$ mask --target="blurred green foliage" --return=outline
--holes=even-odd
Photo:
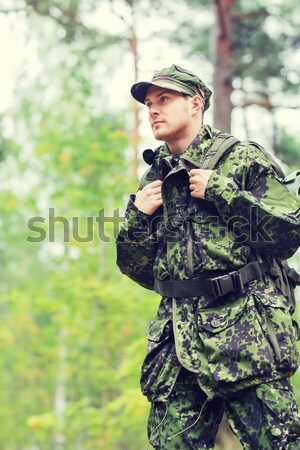
[[[300,140],[294,136],[288,133],[284,130],[281,136],[280,148],[280,152],[281,158],[290,168],[295,170],[299,170],[300,164]]]
[[[85,2],[77,1],[26,1],[32,34],[40,38],[39,55],[45,67],[35,78],[28,77],[30,67],[23,67],[15,94],[16,102],[13,109],[1,117],[0,138],[1,181],[0,198],[0,259],[1,267],[0,290],[0,425],[0,449],[9,450],[147,450],[146,425],[149,405],[139,390],[139,373],[145,350],[147,324],[155,313],[159,299],[157,295],[141,288],[120,274],[115,263],[115,239],[129,193],[130,146],[126,118],[129,111],[113,113],[109,110],[99,77],[99,66],[107,68],[108,45],[124,41],[123,36],[101,36],[79,21]],[[299,163],[299,144],[291,135],[283,134],[282,151],[288,164]],[[300,374],[293,377],[297,397],[300,401]],[[13,131],[8,132],[5,124],[9,116],[13,124]],[[205,47],[197,47],[205,52],[209,44],[206,38]],[[300,267],[300,260],[296,255],[294,265]],[[92,1],[87,3],[91,9],[98,4]],[[41,18],[31,14],[34,7]],[[103,75],[107,83],[110,73]]]

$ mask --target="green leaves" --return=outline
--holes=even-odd
[[[290,167],[294,169],[294,170],[298,170],[300,165],[300,152],[299,150],[300,146],[300,142],[293,136],[288,133],[284,130],[282,135],[281,140],[279,147],[280,151],[280,155],[285,163]]]
[[[147,448],[146,426],[149,404],[139,391],[140,368],[146,348],[146,331],[149,320],[155,315],[158,301],[157,295],[141,288],[122,275],[116,267],[114,241],[129,192],[129,171],[132,157],[128,129],[129,112],[120,110],[118,104],[110,108],[106,99],[111,78],[128,48],[133,31],[145,29],[143,19],[147,16],[147,24],[154,23],[145,35],[162,37],[163,33],[157,24],[168,8],[159,1],[108,1],[106,7],[115,17],[122,31],[118,33],[98,14],[99,2],[74,0],[56,1],[19,1],[10,4],[26,10],[27,40],[33,56],[25,55],[15,91],[15,105],[1,117],[0,158],[1,183],[0,194],[0,351],[0,448],[7,450],[26,450],[31,447],[46,450],[139,450]],[[289,14],[293,28],[288,27],[275,38],[264,25],[266,17],[236,24],[234,47],[237,77],[250,77],[260,87],[279,75],[280,87],[288,81],[290,53],[282,53],[288,43],[298,44],[294,33],[293,8],[284,1],[283,14]],[[200,68],[210,67],[209,33],[213,25],[209,1],[189,2],[191,9],[178,7],[170,12],[173,44],[178,42],[185,44],[185,56],[191,50],[198,59]],[[298,143],[285,134],[282,144],[282,153],[289,155],[287,162],[297,161]],[[260,2],[237,2],[236,14],[259,9]],[[29,229],[31,218],[44,238],[30,241],[27,236],[38,236],[38,232]],[[294,72],[290,79],[290,88],[296,85]],[[176,27],[180,17],[184,22],[182,28]],[[164,55],[158,55],[161,62]]]

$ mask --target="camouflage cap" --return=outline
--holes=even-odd
[[[212,92],[204,83],[201,79],[191,72],[173,64],[171,67],[154,72],[151,82],[139,82],[134,84],[131,89],[132,96],[139,102],[144,103],[148,89],[152,86],[156,86],[172,90],[193,96],[200,95],[204,100],[204,110],[207,110],[210,104],[210,97]]]

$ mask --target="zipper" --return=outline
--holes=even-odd
[[[269,316],[268,312],[266,312],[266,319],[270,343],[274,351],[276,358],[278,362],[281,360],[281,355],[280,348],[275,331]]]
[[[169,175],[170,171],[163,180],[162,183],[162,187],[161,191],[163,206],[163,212],[165,226],[168,222],[168,216],[167,212],[166,203],[163,186],[166,178]],[[166,240],[164,240],[164,244],[166,247],[165,253],[166,259],[166,263],[168,272],[172,280],[173,278],[173,277],[170,271],[170,267],[169,254],[170,244],[168,239]],[[165,160],[164,159],[164,163],[169,166],[169,168],[173,169],[173,168],[169,161]]]
[[[273,326],[270,320],[268,313],[265,309],[260,303],[259,298],[253,293],[254,304],[258,315],[260,317],[264,316],[266,319],[266,326],[267,330],[263,326],[258,316],[256,319],[259,325],[262,334],[265,339],[271,360],[271,364],[274,364],[274,353],[276,358],[280,357],[280,352],[279,347]],[[267,336],[266,330],[269,334]],[[261,313],[263,308],[263,314]]]
[[[192,225],[192,224],[188,219],[187,224],[187,233],[188,237],[187,244],[187,256],[188,268],[190,276],[192,276],[194,272],[193,253],[193,241],[194,235]],[[183,167],[178,163],[175,167],[174,169],[172,166],[172,171],[169,172],[165,178],[163,182],[165,181],[168,176],[172,175],[181,171],[186,171],[185,167]],[[163,190],[162,188],[162,197],[164,200]],[[171,166],[171,164],[167,161],[165,162]],[[169,245],[169,241],[168,243],[168,247]],[[169,266],[169,262],[168,260],[168,264]]]
[[[163,210],[164,218],[164,222],[168,224],[168,217],[165,197],[164,193],[164,189],[163,189],[165,181],[169,176],[179,172],[180,171],[185,170],[184,167],[183,167],[178,164],[174,168],[172,165],[169,161],[165,160],[164,159],[164,163],[168,165],[171,170],[170,171],[165,177],[162,183],[162,189],[161,191],[164,209]],[[170,252],[170,244],[169,240],[167,240],[166,245],[167,246],[166,253],[166,261],[168,269],[171,279],[173,279],[173,274],[171,274],[170,269],[171,265],[170,264],[169,256]]]
[[[190,221],[187,222],[188,232],[187,250],[187,254],[188,268],[191,276],[192,276],[194,272],[193,255],[193,234],[192,225]]]
[[[193,250],[193,241],[194,235],[192,225],[189,220],[187,223],[187,233],[188,237],[187,244],[187,258],[188,270],[191,277],[194,273]],[[171,169],[169,173],[166,176],[163,181],[163,185],[165,181],[169,176],[182,171],[187,171],[186,167],[184,167],[179,160],[174,168],[169,161],[165,160],[165,164],[167,164]],[[166,205],[165,198],[164,200],[163,186],[162,187],[162,197],[164,205]],[[168,218],[165,208],[164,210],[164,218],[166,222]],[[167,254],[169,254],[169,242],[167,242]],[[170,268],[169,260],[167,255],[167,262]]]

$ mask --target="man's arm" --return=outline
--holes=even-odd
[[[294,254],[300,244],[300,202],[276,177],[265,156],[254,147],[240,145],[228,157],[226,166],[220,166],[220,170],[208,171],[200,170],[198,174],[194,173],[194,189],[192,193],[201,193],[193,196],[212,202],[223,220],[231,230],[233,230],[238,239],[246,242],[259,252],[283,259],[288,258]]]
[[[153,266],[157,250],[157,243],[155,239],[152,235],[153,227],[153,222],[156,218],[154,214],[162,204],[161,191],[161,186],[162,182],[158,180],[144,187],[141,191],[138,191],[136,195],[132,195],[130,199],[126,210],[124,222],[116,241],[117,255],[117,264],[122,272],[134,281],[146,288],[153,289]]]

